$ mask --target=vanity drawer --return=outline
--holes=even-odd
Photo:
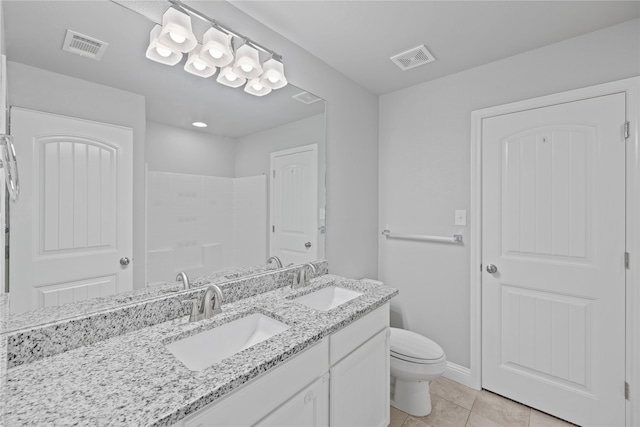
[[[381,330],[389,326],[389,302],[351,324],[338,331],[330,336],[330,364],[333,365],[353,351]]]

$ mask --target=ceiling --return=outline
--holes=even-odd
[[[107,0],[41,1],[3,1],[7,56],[8,60],[143,95],[146,99],[146,112],[149,120],[187,129],[195,130],[191,123],[196,120],[208,123],[208,128],[199,131],[235,138],[255,133],[324,112],[324,101],[307,105],[291,99],[293,95],[298,94],[303,90],[290,85],[262,97],[255,97],[244,92],[241,88],[233,89],[214,82],[217,75],[207,80],[183,71],[183,62],[173,67],[151,61],[144,56],[149,42],[149,33],[157,21],[161,22],[162,15],[169,6],[167,1],[119,1],[120,5]],[[110,43],[101,60],[96,61],[61,50],[67,29]],[[209,26],[194,18],[194,31],[201,36]]]
[[[640,1],[390,1],[246,1],[230,0],[232,5],[294,42],[375,94],[383,94],[411,86],[632,19],[640,17]],[[204,79],[185,73],[181,64],[171,67],[148,60],[144,56],[151,29],[170,5],[166,0],[74,0],[70,1],[45,0],[41,1],[4,1],[7,54],[9,60],[136,93],[146,96],[147,119],[189,129],[193,120],[206,121],[209,125],[205,132],[232,137],[240,137],[324,112],[324,103],[320,102],[308,106],[291,100],[291,96],[301,90],[291,85],[260,98],[220,85],[211,79]],[[109,43],[109,47],[100,62],[85,58],[60,50],[67,28]],[[424,43],[437,61],[402,72],[389,57]],[[194,31],[201,36],[208,26],[194,18]],[[251,35],[251,29],[239,27],[238,31]],[[189,4],[204,6],[203,2],[187,0]],[[268,46],[277,51],[279,46]]]
[[[233,5],[297,44],[375,94],[384,94],[501,59],[639,17],[640,13],[640,1],[375,1],[254,1],[230,0]],[[435,57],[436,61],[404,72],[389,60],[391,56],[408,50],[423,43]]]

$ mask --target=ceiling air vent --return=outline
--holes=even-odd
[[[398,67],[404,71],[435,61],[435,57],[430,53],[424,45],[419,46],[394,56],[390,58]]]
[[[108,43],[101,41],[79,33],[67,29],[67,33],[63,45],[63,50],[85,57],[96,60],[100,60],[104,52],[108,46]]]
[[[308,92],[304,91],[292,96],[292,98],[296,100],[305,104],[311,104],[321,100],[322,99]]]

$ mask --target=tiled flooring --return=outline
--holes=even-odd
[[[426,417],[413,417],[391,406],[391,421],[389,427],[575,427],[573,425],[485,390],[477,391],[445,378],[441,377],[431,383],[432,412]]]

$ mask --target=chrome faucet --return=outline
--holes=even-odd
[[[206,290],[199,304],[197,300],[191,300],[193,303],[192,310],[190,315],[189,322],[193,322],[205,319],[209,319],[213,316],[222,312],[221,306],[221,302],[223,298],[223,294],[220,288],[216,285],[210,285]]]
[[[184,286],[184,289],[189,289],[190,287],[190,285],[188,277],[186,273],[185,272],[181,272],[177,275],[176,280],[178,282],[182,282]]]
[[[312,274],[316,274],[317,271],[314,265],[310,263],[302,265],[298,273],[294,277],[292,285],[292,289],[298,289],[309,285],[310,281],[310,277],[307,273],[307,268],[305,267],[310,267]]]
[[[275,261],[277,268],[282,268],[283,266],[283,265],[280,259],[276,256],[272,256],[267,260],[267,264],[268,264],[272,261]]]

